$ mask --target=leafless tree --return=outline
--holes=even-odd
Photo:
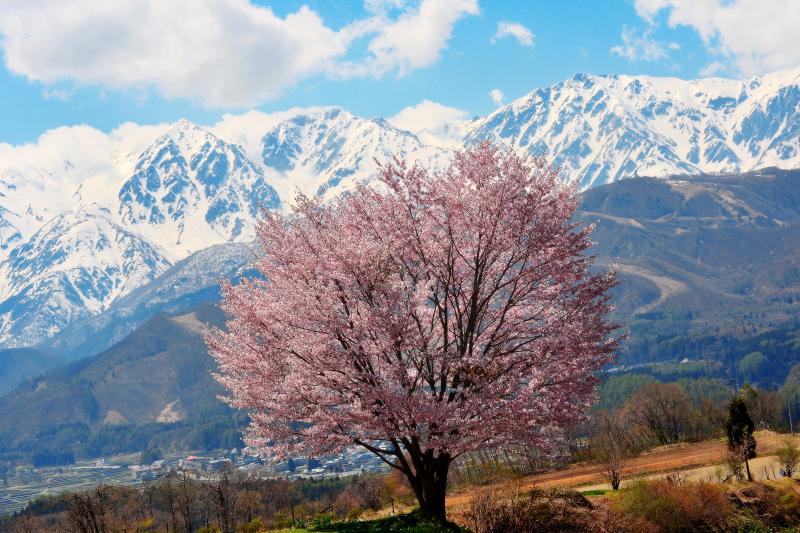
[[[777,450],[777,455],[783,474],[787,477],[792,477],[797,470],[798,466],[800,463],[800,451],[795,443],[791,439],[787,439],[784,443],[782,447]]]
[[[200,488],[193,481],[186,471],[181,471],[177,476],[176,491],[176,495],[175,499],[179,513],[181,516],[184,529],[187,533],[193,532],[198,513],[197,504]]]
[[[676,384],[653,383],[646,385],[637,391],[625,404],[625,415],[628,420],[644,429],[656,444],[670,444],[675,443],[686,437],[690,426],[693,408],[690,399],[684,390]]]
[[[231,479],[232,473],[227,470],[223,470],[216,481],[212,484],[212,489],[218,526],[223,533],[234,533],[236,524],[235,518],[237,503],[237,492],[234,484]]]
[[[636,449],[634,438],[624,419],[617,414],[604,411],[594,415],[590,429],[590,451],[593,458],[603,466],[606,477],[611,485],[613,490],[617,490],[620,486],[625,460],[634,454]]]
[[[82,492],[74,494],[70,497],[67,515],[67,519],[74,531],[82,533],[106,533],[108,529],[108,514],[110,510],[111,498],[111,491],[109,487],[101,485],[92,490]]]

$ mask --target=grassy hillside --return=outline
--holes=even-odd
[[[629,326],[631,334],[622,358],[625,363],[668,359],[697,358],[701,355],[689,347],[690,339],[707,339],[698,344],[713,344],[707,337],[752,338],[775,329],[795,330],[800,301],[800,197],[800,171],[769,170],[737,176],[703,176],[664,180],[644,178],[625,180],[584,193],[577,218],[583,222],[596,224],[593,250],[600,262],[617,264],[622,282],[615,293],[619,316]],[[670,349],[651,349],[666,340],[673,342]]]
[[[209,305],[176,317],[161,315],[152,318],[118,344],[95,357],[82,360],[25,382],[0,400],[0,428],[6,428],[0,434],[0,450],[56,454],[53,460],[68,460],[71,453],[77,456],[89,456],[142,449],[149,446],[171,447],[182,446],[195,448],[233,446],[240,442],[235,424],[242,422],[216,397],[224,391],[211,377],[214,364],[207,351],[202,336],[203,323],[221,323],[222,315],[215,307]]]

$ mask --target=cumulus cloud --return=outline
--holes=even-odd
[[[488,93],[494,104],[498,107],[502,106],[504,102],[504,93],[499,89],[495,88]]]
[[[403,109],[395,115],[386,120],[397,128],[413,132],[418,132],[424,130],[433,130],[455,121],[466,120],[469,116],[466,111],[456,108],[443,105],[426,99],[416,105],[407,107]]]
[[[134,3],[126,0],[71,0],[30,0],[23,2],[0,0],[0,42],[9,71],[46,85],[67,81],[116,89],[155,89],[167,98],[187,98],[211,107],[246,107],[276,97],[298,81],[315,75],[346,76],[382,75],[395,70],[400,75],[435,63],[450,38],[456,22],[465,15],[478,13],[477,0],[424,0],[410,7],[397,0],[368,0],[369,15],[336,31],[327,25],[316,12],[305,6],[283,17],[248,0],[140,0]],[[354,41],[369,38],[366,57],[348,58]]]
[[[33,142],[16,145],[0,143],[0,171],[18,170],[35,168],[42,172],[51,174],[70,183],[79,183],[93,175],[115,175],[114,163],[123,160],[127,155],[141,151],[156,138],[169,128],[170,124],[141,125],[127,121],[108,133],[87,125],[66,126],[54,128],[46,131]]]
[[[664,43],[651,38],[652,28],[642,33],[638,33],[631,28],[624,26],[621,35],[622,43],[612,47],[610,51],[612,55],[616,55],[631,61],[654,61],[668,58],[667,49],[676,50],[680,48],[678,44],[673,42],[669,43]]]
[[[498,24],[496,33],[492,39],[492,43],[505,37],[511,37],[516,39],[520,45],[527,46],[533,46],[534,42],[534,35],[531,30],[521,24],[507,21],[501,21]]]
[[[409,106],[386,120],[397,128],[415,133],[422,142],[429,145],[445,147],[456,147],[462,144],[468,122],[469,115],[465,110],[447,106],[428,100],[424,100],[413,106]]]
[[[436,62],[451,36],[456,22],[467,15],[477,15],[479,11],[477,0],[422,0],[418,6],[407,10],[393,20],[387,19],[386,8],[387,2],[372,2],[384,7],[376,9],[376,17],[353,24],[348,30],[351,37],[356,38],[364,34],[375,33],[367,45],[370,56],[363,61],[346,65],[342,70],[342,76],[365,75],[379,76],[389,72],[397,72],[401,77],[413,70],[429,66]],[[390,2],[389,6],[396,7],[397,2]]]
[[[83,125],[54,128],[45,132],[34,142],[18,145],[0,144],[0,154],[2,154],[2,169],[12,169],[39,168],[46,172],[53,172],[67,179],[77,179],[81,177],[74,174],[74,168],[99,170],[107,165],[112,153],[112,144],[108,135],[92,127]]]
[[[0,11],[0,30],[7,68],[12,72],[48,84],[64,79],[116,88],[155,87],[168,97],[187,97],[211,106],[246,106],[277,95],[284,87],[322,69],[325,64],[346,51],[346,44],[341,36],[326,26],[316,13],[305,7],[281,19],[269,9],[258,7],[245,0],[169,0],[144,0],[133,2],[122,0],[78,0],[67,2],[56,0],[32,0],[6,3]]]
[[[719,58],[703,70],[715,73],[726,68],[745,75],[752,75],[794,66],[800,63],[800,34],[797,30],[797,23],[800,19],[800,2],[781,0],[635,0],[635,7],[638,14],[652,24],[656,24],[657,16],[663,12],[667,14],[667,24],[671,27],[683,26],[693,28],[703,40],[708,50]]]

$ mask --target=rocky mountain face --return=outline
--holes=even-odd
[[[449,160],[450,152],[445,149],[423,144],[415,134],[395,128],[383,119],[363,119],[336,107],[322,112],[303,113],[281,123],[263,136],[261,144],[261,158],[264,166],[279,172],[288,183],[281,184],[286,191],[285,199],[290,201],[295,190],[308,194],[330,198],[348,189],[358,182],[372,178],[378,170],[376,161],[391,162],[393,157],[408,161],[415,161],[429,168],[440,168]]]
[[[122,300],[189,256],[219,244],[251,242],[260,209],[280,209],[292,201],[297,191],[329,198],[375,176],[378,161],[396,157],[437,169],[450,159],[453,132],[463,133],[463,143],[492,140],[537,156],[545,156],[562,169],[563,177],[585,190],[630,177],[746,171],[769,166],[796,168],[800,163],[800,69],[737,81],[716,78],[688,81],[666,78],[579,75],[551,87],[538,89],[482,119],[437,129],[448,134],[448,142],[434,142],[435,131],[413,132],[399,130],[384,120],[362,118],[337,108],[298,110],[278,123],[246,136],[261,139],[257,150],[248,150],[184,119],[166,128],[141,147],[98,167],[75,161],[64,153],[57,164],[0,165],[0,348],[48,344],[75,348],[83,344],[78,331],[98,331],[80,328],[100,316],[121,316]],[[128,330],[136,320],[112,334],[113,320],[103,326],[109,342]]]
[[[148,283],[188,255],[227,242],[251,242],[255,221],[261,210],[279,208],[279,196],[268,183],[266,169],[246,157],[241,147],[224,142],[201,128],[182,119],[145,149],[116,163],[114,175],[77,184],[71,193],[66,190],[72,181],[66,181],[50,189],[51,176],[40,173],[26,181],[18,170],[13,181],[0,183],[0,192],[7,190],[0,200],[10,199],[6,205],[0,205],[0,234],[5,248],[0,265],[0,346],[30,346],[42,343],[70,324],[98,315],[126,295]],[[21,199],[21,193],[31,204],[20,213]],[[41,196],[53,201],[48,206]],[[225,275],[222,271],[209,276]]]
[[[194,251],[222,242],[253,238],[253,223],[261,208],[274,209],[280,206],[278,194],[267,182],[266,169],[246,157],[241,147],[224,142],[205,130],[185,120],[181,120],[136,158],[132,174],[120,185],[116,200],[116,213],[122,223],[167,249],[173,259],[179,259]]]
[[[73,321],[53,337],[44,342],[42,346],[68,360],[89,356],[111,347],[156,314],[174,315],[189,312],[197,306],[209,302],[217,302],[220,296],[219,283],[222,279],[237,279],[248,274],[247,267],[255,255],[252,243],[227,243],[213,246],[195,253],[176,263],[156,278],[117,299],[103,312]]]
[[[7,344],[19,346],[34,345],[51,336],[73,321],[101,312],[118,297],[155,278],[170,265],[164,250],[114,222],[101,213],[77,212],[69,211],[50,220],[29,239],[13,249],[3,264],[2,294],[8,295],[0,304],[0,336],[11,341]]]

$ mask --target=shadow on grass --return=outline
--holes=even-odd
[[[418,513],[412,513],[375,520],[363,521],[341,522],[316,526],[309,531],[318,532],[361,533],[386,532],[417,533],[450,533],[467,531],[452,523],[444,525],[424,517]]]

